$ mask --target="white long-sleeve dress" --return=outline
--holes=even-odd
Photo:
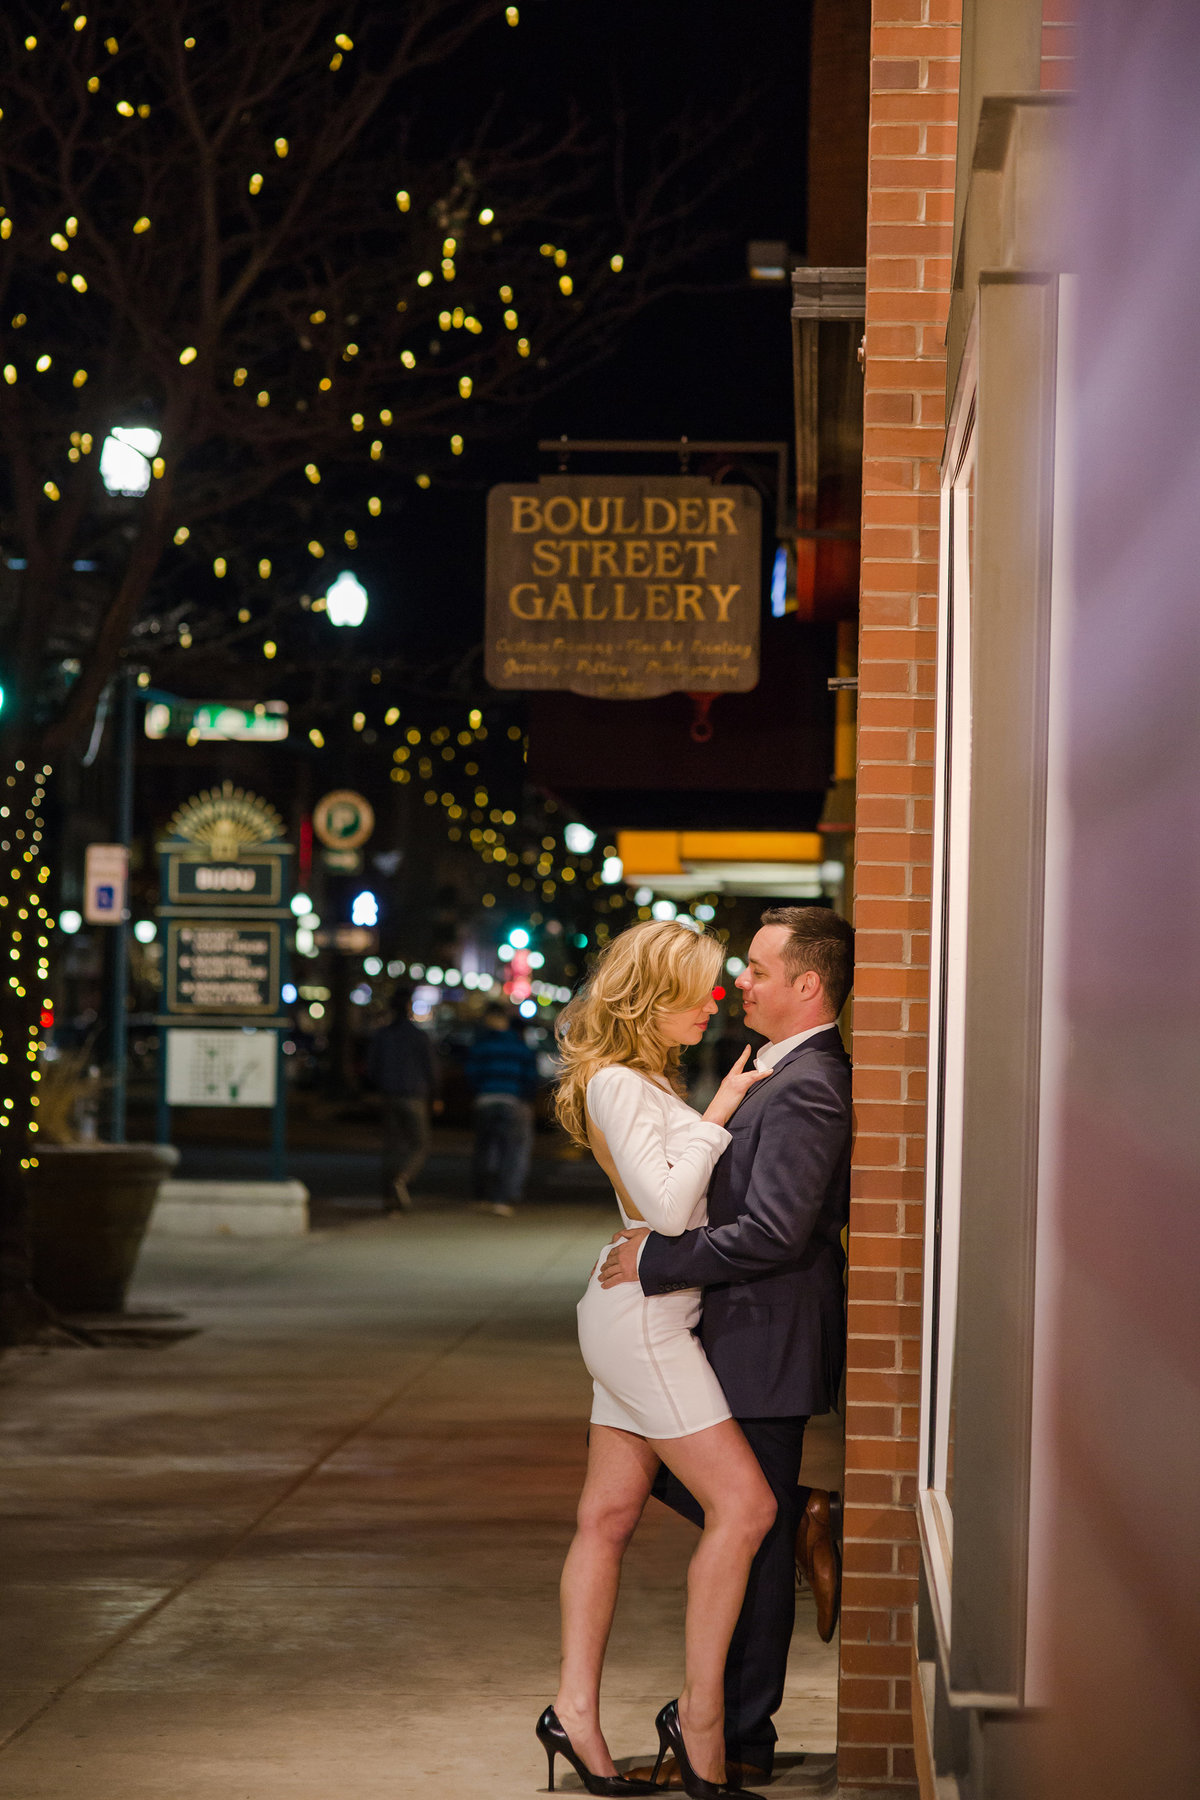
[[[692,1434],[733,1416],[694,1330],[700,1318],[701,1290],[696,1287],[648,1297],[637,1282],[601,1288],[597,1266],[577,1310],[582,1355],[595,1384],[591,1423],[626,1430],[651,1439],[669,1439]],[[672,1237],[707,1223],[706,1194],[713,1167],[731,1139],[725,1128],[705,1121],[667,1086],[624,1066],[607,1066],[589,1080],[585,1102],[599,1161],[605,1148],[621,1187],[641,1218],[632,1217],[618,1190],[617,1199],[623,1225],[643,1224]]]

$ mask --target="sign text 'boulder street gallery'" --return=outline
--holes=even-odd
[[[532,484],[498,486],[489,493],[487,679],[499,689],[563,689],[600,698],[648,698],[671,692],[746,692],[758,683],[762,508],[753,488],[716,485],[703,477],[554,476]]]

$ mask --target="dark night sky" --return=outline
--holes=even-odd
[[[500,64],[472,49],[459,61],[453,93],[441,97],[449,132],[498,99],[504,118],[555,126],[573,101],[602,132],[610,129],[616,95],[628,117],[631,164],[648,155],[656,133],[681,113],[701,118],[743,106],[722,163],[724,183],[706,210],[705,224],[720,240],[697,261],[693,279],[712,291],[672,296],[654,304],[631,325],[609,361],[555,392],[499,442],[470,451],[457,484],[405,495],[386,570],[379,571],[382,606],[374,615],[381,638],[421,659],[457,655],[482,637],[485,493],[497,481],[531,479],[551,465],[535,450],[539,436],[791,439],[792,417],[788,295],[783,288],[751,289],[745,277],[745,245],[751,238],[782,238],[801,251],[804,239],[808,8],[804,0],[761,0],[741,8],[697,0],[523,0],[519,29],[503,33]]]

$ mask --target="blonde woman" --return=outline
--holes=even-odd
[[[694,1333],[702,1294],[693,1287],[647,1298],[635,1284],[601,1287],[595,1270],[578,1309],[580,1345],[594,1385],[587,1473],[561,1583],[562,1657],[559,1693],[536,1727],[549,1759],[551,1789],[556,1754],[571,1761],[589,1793],[613,1795],[653,1792],[652,1786],[618,1777],[599,1723],[599,1693],[603,1660],[615,1608],[622,1559],[662,1461],[704,1508],[704,1529],[688,1570],[684,1689],[656,1719],[662,1755],[673,1749],[689,1795],[706,1800],[731,1792],[724,1783],[723,1670],[753,1556],[775,1517],[775,1499]],[[560,1023],[563,1070],[557,1092],[558,1117],[575,1142],[589,1146],[614,1187],[623,1226],[644,1223],[671,1237],[705,1223],[708,1178],[730,1139],[724,1123],[762,1074],[745,1070],[746,1051],[701,1117],[683,1100],[678,1065],[682,1047],[698,1043],[717,1008],[712,992],[724,959],[721,943],[674,921],[636,925],[611,942]]]

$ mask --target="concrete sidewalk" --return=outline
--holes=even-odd
[[[155,1347],[13,1352],[3,1359],[3,1631],[0,1643],[0,1795],[6,1800],[385,1800],[468,1795],[527,1800],[547,1779],[532,1723],[555,1689],[558,1575],[582,1470],[589,1386],[575,1346],[573,1307],[612,1218],[609,1206],[534,1207],[510,1222],[449,1210],[354,1224],[281,1245],[174,1241],[144,1256],[132,1307],[179,1312],[196,1334]],[[653,1712],[679,1689],[683,1573],[695,1534],[653,1504],[631,1553],[606,1682],[605,1725],[617,1756],[651,1751]],[[784,1749],[813,1752],[774,1789],[812,1792],[828,1779],[834,1740],[837,1647],[819,1644],[804,1597],[781,1727]]]

